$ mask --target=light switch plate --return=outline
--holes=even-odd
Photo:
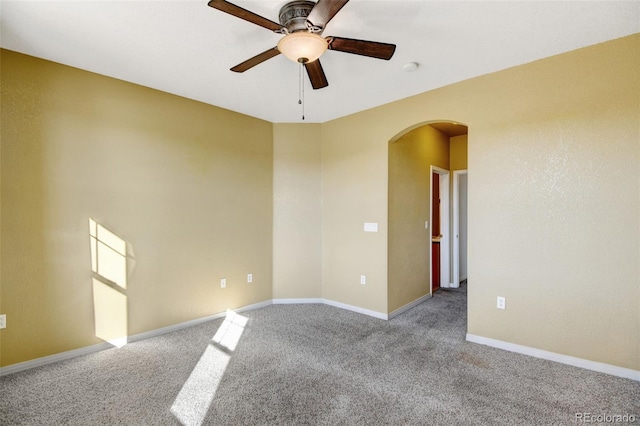
[[[225,280],[224,278],[220,280],[221,288],[226,288],[226,278]]]
[[[6,314],[2,314],[1,316],[0,314],[0,329],[5,329],[6,327]]]
[[[364,231],[367,232],[378,232],[378,223],[364,223]]]

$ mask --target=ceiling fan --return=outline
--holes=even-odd
[[[321,34],[329,22],[349,0],[320,0],[316,2],[305,0],[298,0],[290,1],[281,8],[279,14],[279,24],[233,4],[225,0],[209,0],[209,6],[283,35],[277,46],[269,49],[231,68],[232,71],[241,73],[281,53],[291,60],[304,65],[314,90],[328,86],[328,82],[319,60],[320,56],[327,50],[333,50],[387,60],[393,56],[396,46],[392,44],[331,36],[323,38]]]

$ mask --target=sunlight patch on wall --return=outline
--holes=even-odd
[[[95,330],[95,336],[117,347],[123,347],[127,342],[128,329],[127,302],[127,297],[112,287],[94,278],[93,283],[94,312]]]
[[[176,398],[171,408],[171,412],[183,426],[202,426],[230,360],[232,351],[236,348],[247,323],[248,319],[230,310],[227,310],[226,318],[217,331],[211,342],[207,347]]]
[[[117,347],[122,347],[127,343],[128,329],[128,312],[126,291],[127,287],[127,245],[124,240],[92,219],[89,219],[89,226],[91,258],[94,313],[95,336]]]
[[[115,234],[96,222],[90,218],[91,253],[92,267],[93,272],[125,289],[127,288],[126,247],[126,242]]]

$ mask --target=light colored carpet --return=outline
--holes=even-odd
[[[276,305],[244,313],[234,319],[218,320],[136,343],[0,378],[0,425],[202,425],[320,424],[325,425],[418,425],[461,424],[478,425],[575,424],[576,413],[633,415],[640,423],[640,383],[466,342],[466,297],[463,289],[438,291],[433,298],[390,321],[383,321],[325,305]]]

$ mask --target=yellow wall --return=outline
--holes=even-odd
[[[468,135],[463,135],[457,136],[449,138],[450,146],[450,164],[449,168],[451,171],[458,170],[466,170],[468,167]],[[451,183],[453,184],[453,179],[451,179]]]
[[[274,184],[273,299],[321,298],[322,289],[321,272],[321,200],[321,145],[319,124],[274,124]]]
[[[381,143],[378,125],[366,112],[322,124],[322,292],[323,298],[380,313],[387,313],[387,237],[388,139]],[[363,232],[364,223],[379,223],[378,232]],[[367,285],[360,284],[360,275],[366,275]]]
[[[640,66],[640,35],[634,35],[455,84],[323,124],[323,290],[334,300],[384,312],[386,308],[387,212],[388,142],[419,123],[447,119],[469,125],[468,162],[469,171],[468,333],[632,369],[640,370],[640,159]],[[379,220],[381,234],[363,234],[360,223]],[[373,286],[358,286],[356,277],[366,269],[372,272]],[[496,310],[496,296],[506,296],[507,310]]]
[[[94,325],[121,322],[122,318],[93,318],[104,313],[102,306],[110,301],[94,300],[96,294],[113,294],[116,300],[125,300],[125,325],[130,335],[198,318],[272,298],[272,237],[273,163],[272,124],[218,108],[64,66],[3,50],[1,60],[2,72],[1,159],[2,193],[1,312],[7,315],[8,328],[1,331],[1,366],[99,343]],[[89,224],[90,217],[126,241],[127,288],[118,290],[100,284],[94,292],[90,247]],[[227,289],[220,289],[220,278],[227,278]],[[253,273],[253,284],[246,284],[247,273]]]
[[[425,229],[425,221],[430,221],[430,202],[431,198],[430,177],[430,166],[436,166],[448,170],[450,162],[449,153],[449,138],[426,124],[411,131],[389,145],[389,203],[388,234],[388,312],[392,312],[430,293],[430,270],[429,263],[431,239],[430,229]]]
[[[133,334],[274,297],[317,297],[318,282],[302,287],[294,279],[302,272],[284,267],[286,242],[317,244],[320,233],[321,250],[308,249],[296,260],[321,270],[320,297],[382,313],[389,311],[388,259],[389,141],[422,123],[446,119],[469,125],[469,264],[468,333],[640,371],[640,78],[640,35],[635,35],[469,80],[319,125],[310,125],[313,142],[301,147],[294,144],[302,130],[296,126],[279,126],[136,86],[8,52],[2,52],[2,196],[1,312],[6,313],[9,327],[1,332],[3,365],[95,343],[88,224],[92,217],[129,243],[128,332]],[[321,190],[321,208],[309,224],[296,223],[306,236],[296,241],[282,219],[302,217],[318,203],[318,178]],[[280,198],[296,175],[304,178],[312,193],[302,198],[303,186],[293,187],[292,213]],[[379,233],[363,233],[363,222],[379,223]],[[507,310],[495,309],[496,296],[506,296]],[[222,275],[230,280],[226,291],[218,287]],[[248,272],[254,273],[254,284],[241,283]],[[286,163],[309,162],[310,172],[299,166]],[[359,275],[367,275],[367,286],[359,284]]]
[[[453,269],[454,247],[454,238],[455,238],[453,230],[454,224],[453,208],[454,198],[454,183],[453,172],[457,170],[468,170],[468,134],[453,137],[449,138],[450,158],[450,203],[449,220],[451,232],[450,233],[450,250],[449,257],[452,261],[450,265],[450,272],[451,282],[453,285]]]

